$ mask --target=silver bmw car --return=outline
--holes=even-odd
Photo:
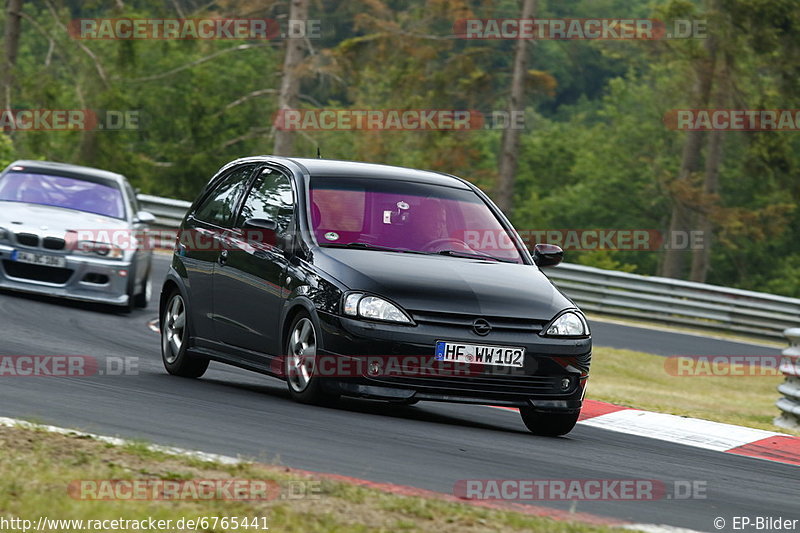
[[[140,210],[132,187],[124,176],[104,170],[61,163],[42,161],[16,161],[0,173],[0,288],[43,294],[58,297],[117,305],[129,310],[135,307],[146,307],[150,298],[152,247],[147,236],[148,224],[155,220],[152,214]]]

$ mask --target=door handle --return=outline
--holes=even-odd
[[[226,263],[228,256],[228,251],[226,250],[222,250],[218,258],[218,261],[220,265],[224,265]]]

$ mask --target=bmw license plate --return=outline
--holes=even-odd
[[[523,367],[525,348],[521,347],[464,344],[437,340],[435,356],[435,360],[511,367]]]
[[[11,259],[16,262],[38,265],[62,268],[66,267],[66,259],[63,257],[44,254],[34,253],[16,250],[12,252]]]

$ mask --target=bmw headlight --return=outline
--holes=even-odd
[[[91,241],[78,241],[75,245],[74,252],[80,254],[97,256],[106,259],[120,259],[124,257],[123,249],[110,243]]]
[[[590,332],[587,321],[579,311],[568,311],[561,314],[555,319],[545,328],[544,335],[549,336],[582,337],[588,336]]]
[[[361,293],[348,293],[344,299],[343,306],[343,311],[345,315],[363,318],[365,319],[399,323],[404,324],[411,324],[412,321],[409,316],[396,305],[382,298]]]

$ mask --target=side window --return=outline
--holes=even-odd
[[[276,222],[278,235],[284,235],[290,229],[294,211],[294,198],[291,183],[288,177],[278,171],[265,168],[255,181],[242,208],[236,227],[242,227],[245,221],[250,218],[258,218],[270,220]]]
[[[237,201],[246,185],[255,165],[244,165],[233,170],[219,182],[215,189],[206,197],[194,213],[195,218],[202,221],[225,227],[230,227],[236,207]]]

